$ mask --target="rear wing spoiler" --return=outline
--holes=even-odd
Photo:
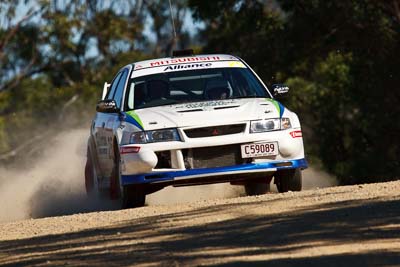
[[[106,82],[105,81],[103,88],[102,96],[101,100],[104,100],[106,96],[111,84],[110,84]]]

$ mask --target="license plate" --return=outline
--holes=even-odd
[[[249,158],[258,157],[269,156],[278,155],[278,142],[268,142],[264,143],[258,143],[241,145],[241,152],[242,158]]]

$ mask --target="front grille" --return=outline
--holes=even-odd
[[[225,146],[220,146],[199,148],[195,148],[184,151],[185,161],[186,168],[190,169],[193,168],[208,168],[230,166],[242,164],[246,162],[246,160],[242,159],[241,154],[240,145],[227,145]]]
[[[244,132],[246,125],[247,124],[237,124],[233,125],[227,125],[221,126],[205,127],[192,129],[184,130],[185,134],[190,138],[196,138],[207,137],[224,135],[235,134],[239,133]]]

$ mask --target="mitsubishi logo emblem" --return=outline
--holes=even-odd
[[[212,135],[215,135],[213,136],[218,135],[219,135],[219,133],[217,129],[216,128],[212,131]]]

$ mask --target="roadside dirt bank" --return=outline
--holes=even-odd
[[[54,266],[58,265],[79,266],[85,265],[106,266],[200,266],[204,265],[235,266],[398,266],[400,262],[400,181],[386,183],[326,188],[280,194],[273,193],[255,197],[238,197],[226,199],[210,199],[187,203],[164,205],[154,205],[142,208],[117,211],[106,211],[38,219],[23,220],[14,222],[0,223],[0,265]]]

